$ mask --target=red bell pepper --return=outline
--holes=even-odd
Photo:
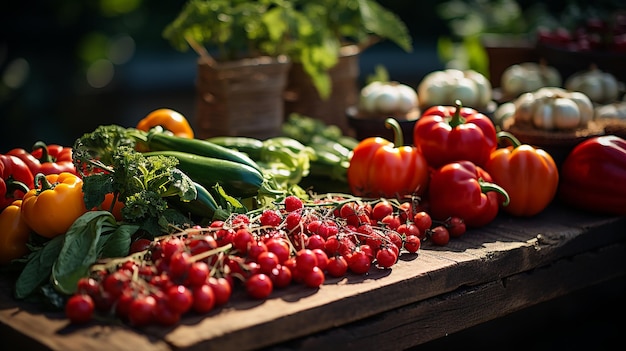
[[[505,197],[503,205],[508,205],[509,197],[505,190],[492,182],[492,178],[485,170],[469,161],[460,161],[447,164],[435,170],[431,173],[428,197],[430,205],[431,216],[437,220],[443,221],[450,217],[457,217],[462,218],[468,228],[476,228],[484,226],[494,220],[499,210],[499,194]]]
[[[401,128],[397,121],[390,117],[386,121],[386,127],[394,130],[394,143],[381,137],[372,137],[362,140],[354,149],[347,172],[347,177],[349,185],[353,194],[358,196],[371,197],[401,198],[411,195],[419,196],[426,192],[429,177],[427,162],[422,154],[414,146],[404,145],[403,137]]]
[[[72,158],[72,148],[56,144],[52,144],[48,145],[41,141],[39,141],[34,144],[31,152],[26,151],[25,149],[17,148],[10,150],[7,154],[19,157],[27,164],[32,174],[42,173],[46,175],[51,174],[59,174],[63,172],[69,172],[73,174],[77,174]]]
[[[10,205],[16,200],[20,200],[28,191],[34,187],[34,177],[27,165],[18,157],[10,155],[0,155],[0,211]]]
[[[457,101],[457,106],[434,106],[426,110],[414,125],[414,144],[422,153],[431,167],[437,168],[452,162],[467,160],[479,166],[484,167],[490,155],[497,148],[497,140],[495,127],[492,121],[485,115],[474,109],[461,106],[461,102]]]
[[[561,178],[558,193],[559,199],[564,203],[580,209],[592,212],[607,214],[626,215],[626,140],[613,135],[606,135],[588,139],[577,145],[568,155],[561,166]]]

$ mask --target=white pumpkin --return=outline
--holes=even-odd
[[[610,73],[602,71],[596,67],[593,67],[588,70],[575,73],[568,78],[565,83],[565,88],[568,90],[581,92],[588,96],[594,103],[605,104],[613,102],[617,100],[619,96],[619,84],[615,76]]]
[[[418,105],[418,96],[415,89],[407,85],[396,82],[386,82],[376,81],[367,85],[362,89],[360,94],[359,109],[366,114],[379,115],[386,115],[395,114],[404,115],[415,109]]]
[[[516,123],[525,124],[530,124],[537,129],[548,130],[569,130],[586,127],[589,122],[594,118],[594,108],[590,99],[584,93],[569,91],[561,88],[553,87],[546,87],[533,92],[524,93],[514,101],[515,111],[513,117]]]
[[[486,109],[492,99],[492,86],[488,79],[482,74],[473,70],[446,69],[432,72],[424,77],[418,86],[417,92],[419,97],[420,108],[425,109],[432,106],[445,105],[455,105],[455,100],[460,100],[463,106],[471,107],[480,110]]]
[[[527,62],[510,66],[504,71],[501,77],[501,88],[504,95],[510,97],[516,97],[523,93],[535,91],[543,87],[560,87],[562,83],[562,78],[559,72],[553,67],[543,63]]]
[[[609,104],[596,106],[595,111],[595,119],[597,120],[610,119],[614,119],[626,121],[626,101],[619,101],[621,102],[616,102]]]

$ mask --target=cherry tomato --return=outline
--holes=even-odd
[[[233,244],[237,250],[243,254],[247,253],[250,246],[254,244],[255,240],[251,232],[246,228],[242,228],[237,230],[233,239]]]
[[[221,305],[225,304],[229,301],[232,291],[232,286],[226,278],[222,277],[210,277],[207,282],[209,286],[211,286],[215,296],[215,301],[216,305]]]
[[[94,301],[90,295],[80,293],[72,295],[68,300],[65,306],[65,314],[72,324],[83,324],[88,322],[92,319],[95,307]]]
[[[452,217],[446,222],[446,226],[449,232],[451,237],[459,237],[463,235],[466,231],[466,225],[462,218],[456,217]]]
[[[251,276],[245,281],[245,287],[248,295],[255,299],[264,299],[268,297],[271,293],[273,289],[273,284],[270,277],[267,275],[262,273],[258,273]]]
[[[100,286],[98,282],[94,279],[90,277],[83,277],[78,280],[77,285],[77,293],[81,293],[89,295],[93,298],[94,297],[98,294],[100,290]]]
[[[307,272],[311,271],[315,267],[316,267],[318,263],[316,254],[312,250],[308,249],[300,249],[296,254],[296,269],[302,272]]]
[[[271,270],[270,277],[272,280],[273,286],[279,288],[284,288],[290,285],[292,281],[292,274],[291,270],[287,267],[279,264]]]
[[[364,251],[358,250],[351,254],[348,260],[348,267],[353,273],[358,274],[364,274],[368,272],[371,266],[371,261],[367,254]]]
[[[171,326],[175,325],[179,322],[181,318],[181,314],[171,310],[165,299],[158,299],[155,308],[154,313],[154,317],[156,321],[159,325],[166,326]]]
[[[303,203],[301,199],[296,196],[292,195],[286,197],[284,201],[285,205],[285,211],[290,212],[292,212],[303,208]]]
[[[401,224],[396,230],[398,234],[406,236],[412,235],[420,237],[421,232],[419,228],[415,223],[411,222],[406,222],[408,223]]]
[[[188,271],[186,279],[186,283],[191,286],[199,286],[205,284],[210,274],[210,268],[208,264],[202,261],[196,261],[191,264]]]
[[[144,326],[150,323],[153,319],[154,313],[156,306],[156,299],[152,296],[149,295],[145,296],[142,295],[133,300],[130,305],[128,314],[128,318],[130,323],[135,326]]]
[[[403,223],[413,218],[413,207],[411,203],[412,202],[404,202],[399,206],[398,213],[398,214],[402,223]]]
[[[143,251],[149,249],[152,243],[152,241],[148,239],[143,238],[139,238],[131,243],[130,249],[129,253],[131,254]]]
[[[448,244],[450,239],[450,235],[448,229],[446,229],[446,227],[442,225],[438,225],[430,230],[430,238],[435,245],[440,246],[444,246]]]
[[[290,248],[289,244],[286,239],[280,238],[269,238],[265,243],[267,247],[267,250],[276,254],[281,264],[285,262],[289,258],[290,254]]]
[[[397,228],[401,225],[401,221],[399,216],[391,214],[384,217],[381,221],[383,224],[387,225],[388,228],[392,230],[397,230]]]
[[[325,276],[323,272],[319,267],[315,266],[309,271],[305,273],[304,274],[303,278],[304,282],[307,287],[316,288],[317,288],[323,284],[325,280]]]
[[[317,267],[318,267],[323,271],[325,270],[328,264],[328,256],[324,250],[319,248],[315,249],[311,249],[316,256],[317,260]]]
[[[397,262],[398,256],[396,252],[392,250],[390,246],[386,246],[377,251],[376,257],[377,263],[380,267],[386,268],[390,268]]]
[[[421,246],[421,241],[418,236],[412,235],[408,235],[405,240],[404,243],[404,247],[407,251],[411,253],[415,253],[418,252]]]
[[[424,211],[420,211],[415,214],[413,218],[413,223],[419,228],[420,232],[420,239],[424,239],[426,231],[431,228],[432,224],[432,219],[430,215],[426,212]]]
[[[340,277],[344,276],[347,272],[348,268],[348,264],[346,260],[343,256],[333,256],[329,258],[329,260],[326,269],[329,275],[333,277]]]
[[[212,310],[216,303],[216,299],[215,294],[213,290],[209,284],[203,284],[192,288],[192,308],[195,312],[202,313],[206,313]]]
[[[184,285],[174,285],[169,288],[166,292],[167,298],[168,303],[171,310],[178,313],[183,314],[191,308],[193,304],[193,294],[191,290]]]
[[[383,200],[374,205],[372,210],[372,214],[371,217],[377,221],[381,220],[388,215],[392,214],[393,212],[393,207],[389,201]]]
[[[261,272],[266,274],[270,274],[275,267],[279,264],[279,259],[276,254],[272,252],[267,251],[259,254],[256,260],[260,267]]]

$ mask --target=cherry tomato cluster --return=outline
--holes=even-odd
[[[410,204],[395,205],[389,201],[381,199],[371,202],[339,197],[317,199],[305,205],[298,197],[290,196],[274,208],[266,208],[257,213],[235,214],[225,221],[213,221],[209,226],[189,228],[174,234],[150,240],[142,239],[135,241],[131,247],[131,255],[94,267],[90,276],[80,280],[75,294],[70,297],[66,305],[66,315],[73,323],[83,323],[92,319],[95,313],[109,314],[126,321],[135,326],[142,326],[155,322],[165,326],[176,324],[185,313],[205,313],[228,302],[234,289],[241,286],[250,298],[265,299],[276,289],[281,289],[296,283],[318,289],[328,277],[342,277],[348,273],[365,274],[372,268],[387,269],[393,266],[402,252],[417,253],[423,240],[431,239],[435,245],[446,245],[450,236],[460,235],[466,230],[461,220],[454,219],[434,226],[430,217],[424,210],[413,214]]]

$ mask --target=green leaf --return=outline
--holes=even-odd
[[[137,232],[139,228],[139,225],[121,224],[109,235],[102,235],[101,238],[102,245],[100,257],[114,258],[115,257],[123,257],[128,255],[131,244],[133,234]]]
[[[28,261],[15,283],[15,295],[16,299],[24,299],[30,296],[41,286],[49,280],[52,267],[62,248],[65,236],[61,235],[54,238],[49,241],[40,249],[31,253],[28,257]]]
[[[103,232],[108,232],[113,230],[117,227],[117,222],[111,213],[107,211],[91,211],[78,218],[65,234],[65,238],[63,246],[60,252],[52,267],[51,278],[53,284],[56,290],[64,294],[71,294],[76,291],[77,283],[80,278],[88,276],[90,266],[99,258],[98,245],[99,240]]]
[[[371,34],[376,35],[382,38],[390,40],[407,52],[412,51],[412,40],[407,28],[399,17],[373,0],[358,0],[360,12],[362,17],[362,22],[365,27]]]

